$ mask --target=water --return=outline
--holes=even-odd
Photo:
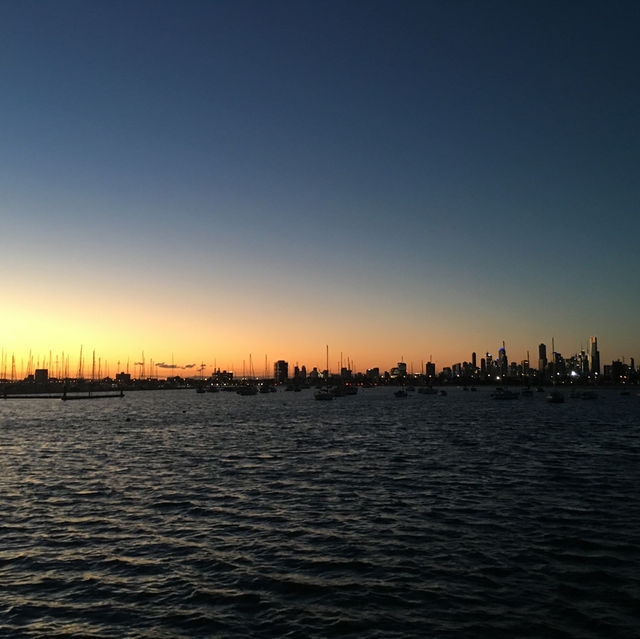
[[[632,637],[640,626],[640,560],[639,435],[640,397],[602,391],[597,401],[570,400],[560,405],[545,404],[542,394],[509,402],[491,401],[488,389],[473,393],[452,390],[447,397],[413,395],[397,400],[389,389],[374,389],[330,402],[314,402],[310,391],[241,397],[227,393],[199,395],[191,391],[130,392],[125,398],[83,402],[0,400],[0,637]]]

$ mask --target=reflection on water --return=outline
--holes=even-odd
[[[465,637],[490,636],[627,637],[636,634],[640,605],[639,540],[640,523],[638,429],[640,398],[601,391],[598,401],[547,405],[539,395],[512,402],[492,402],[488,390],[472,393],[452,390],[447,397],[416,395],[397,401],[389,389],[375,389],[331,402],[314,402],[310,391],[241,397],[226,393],[200,395],[184,391],[130,393],[124,399],[66,403],[54,400],[0,402],[1,487],[0,496],[0,634],[4,637],[143,637],[242,636]]]

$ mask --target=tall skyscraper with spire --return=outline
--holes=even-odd
[[[597,337],[591,335],[590,340],[590,355],[591,373],[600,375],[600,354],[598,348]]]
[[[503,346],[499,349],[498,360],[500,371],[501,376],[505,377],[508,373],[508,361],[506,353],[505,343],[503,340]]]

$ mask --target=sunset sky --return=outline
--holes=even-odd
[[[506,345],[510,359],[536,358],[540,341],[570,356],[597,334],[603,364],[624,356],[640,359],[640,91],[638,78],[640,2],[320,1],[0,1],[0,229],[2,264],[0,343],[5,358],[67,353],[75,363],[81,344],[88,359],[93,350],[115,370],[116,363],[146,359],[239,370],[251,353],[257,374],[277,359],[324,368],[325,344],[330,345],[332,369],[343,352],[358,368],[389,368],[402,358],[417,370],[431,355],[439,368]]]

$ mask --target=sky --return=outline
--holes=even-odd
[[[142,359],[238,370],[251,359],[258,374],[277,360],[325,368],[325,345],[329,345],[331,369],[348,360],[356,370],[406,361],[417,371],[431,357],[439,367],[499,349],[504,339],[510,360],[535,359],[541,341],[568,357],[598,335],[602,362],[640,356],[640,215],[640,84],[638,79],[640,4],[636,2],[317,1],[0,1],[0,241],[3,277],[0,292],[0,343],[4,361],[62,354],[95,353],[112,368]]]

